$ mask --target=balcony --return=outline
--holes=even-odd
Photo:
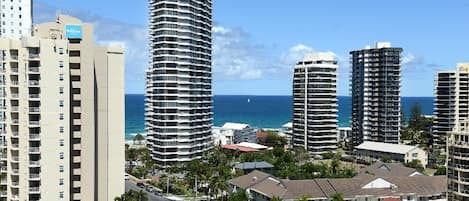
[[[19,175],[19,169],[12,169],[13,176],[14,175]]]
[[[40,95],[38,94],[29,94],[29,99],[39,99],[40,97]]]
[[[40,193],[40,187],[29,187],[29,193]]]
[[[0,191],[0,197],[6,197],[7,195],[7,191]]]
[[[30,53],[29,55],[29,59],[32,60],[38,60],[39,58],[39,54],[35,53]]]
[[[34,80],[30,80],[29,82],[29,86],[32,87],[38,87],[39,85],[39,81]]]
[[[12,75],[13,74],[17,74],[18,72],[18,68],[17,67],[15,68],[12,67],[11,70]]]
[[[13,119],[11,120],[12,124],[19,124],[19,119]]]
[[[17,106],[12,106],[11,109],[12,112],[18,112],[19,111],[19,107]]]
[[[40,122],[38,121],[31,121],[30,119],[29,124],[31,126],[39,126],[40,124]]]
[[[28,70],[29,73],[39,73],[39,67],[29,67]]]
[[[13,131],[12,134],[13,137],[18,137],[19,136],[19,132],[17,131]]]
[[[40,148],[38,147],[30,147],[29,149],[29,153],[40,153]]]
[[[12,143],[11,145],[13,149],[18,149],[19,148],[19,144],[17,143]]]
[[[40,107],[30,107],[29,110],[29,112],[34,113],[39,113],[40,111]]]
[[[40,161],[29,161],[29,166],[32,167],[40,167]]]
[[[11,161],[15,162],[19,162],[19,157],[17,156],[13,156]]]
[[[38,134],[30,134],[29,137],[30,140],[39,140],[40,139],[40,135]]]
[[[19,98],[19,94],[17,93],[12,93],[11,96],[12,99],[18,99]]]
[[[40,179],[40,175],[38,174],[30,174],[29,177],[30,180],[36,180]]]
[[[11,83],[12,86],[18,86],[19,84],[18,80],[12,80]]]

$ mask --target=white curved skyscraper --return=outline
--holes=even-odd
[[[212,20],[212,0],[149,0],[150,22],[149,26],[150,34],[150,65],[147,72],[145,125],[148,141],[147,145],[154,160],[161,166],[167,166],[180,162],[184,162],[200,158],[203,153],[211,149],[212,106],[211,75],[211,52],[212,40],[211,36]]]

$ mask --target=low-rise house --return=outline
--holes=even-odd
[[[240,143],[231,145],[230,144],[226,145],[223,145],[222,148],[231,150],[236,151],[245,152],[262,151],[271,149],[271,147],[269,147],[255,143],[244,142]]]
[[[359,170],[357,175],[354,177],[366,177],[370,176],[383,177],[396,177],[417,176],[422,176],[423,174],[415,169],[407,167],[400,163],[384,163],[380,161],[378,161],[371,165],[363,168]]]
[[[265,161],[260,161],[262,162],[249,162],[239,163],[235,164],[234,169],[240,170],[244,172],[245,174],[248,173],[252,172],[253,170],[257,170],[268,173],[272,171],[274,167],[273,165]]]
[[[445,176],[386,177],[374,177],[374,176],[355,178],[335,179],[321,179],[297,180],[279,179],[269,174],[255,170],[250,173],[233,179],[229,181],[230,190],[233,191],[245,190],[254,201],[268,201],[275,197],[280,198],[285,201],[291,201],[300,199],[305,196],[310,200],[315,200],[320,201],[331,200],[336,193],[341,193],[345,200],[354,201],[378,201],[389,200],[418,201],[422,200],[429,201],[442,201],[446,200],[446,180]]]
[[[238,123],[234,123],[228,122],[223,125],[220,130],[220,135],[225,136],[230,139],[226,141],[232,142],[228,144],[234,144],[243,142],[247,142],[256,143],[256,130],[247,124]]]
[[[355,155],[361,159],[368,161],[376,161],[381,159],[386,158],[396,161],[407,163],[415,160],[419,160],[422,165],[426,168],[428,161],[428,153],[424,150],[416,146],[407,145],[399,144],[383,143],[379,142],[366,141],[361,144],[355,147],[356,151],[355,150]]]

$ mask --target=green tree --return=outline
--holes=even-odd
[[[283,199],[277,196],[273,196],[275,197],[272,197],[271,201],[283,201]]]
[[[436,175],[446,175],[446,167],[443,165],[441,165],[437,167],[437,171],[433,174]]]
[[[418,122],[421,118],[422,116],[422,112],[421,107],[419,103],[414,103],[411,109],[411,113],[409,119],[409,127],[416,127]]]
[[[130,190],[119,196],[114,198],[114,201],[148,201],[148,198],[146,192],[141,191],[143,190],[138,191]]]
[[[412,160],[411,162],[405,163],[405,166],[416,169],[421,172],[425,169],[424,168],[420,161],[421,160]]]
[[[344,201],[344,199],[342,193],[336,192],[337,193],[333,194],[332,199],[332,201]]]
[[[239,190],[233,193],[230,193],[228,196],[228,201],[246,201],[250,200],[248,194],[247,195],[246,191],[243,190]]]
[[[274,131],[267,131],[268,133],[265,139],[264,145],[272,147],[282,147],[286,145],[287,141],[287,139],[286,138],[279,135],[278,136],[278,132]]]
[[[137,144],[142,144],[140,143],[146,139],[139,133],[135,135],[133,140],[134,144],[137,142],[139,143]]]

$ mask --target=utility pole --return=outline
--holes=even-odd
[[[169,196],[169,177],[167,177],[167,196]]]

